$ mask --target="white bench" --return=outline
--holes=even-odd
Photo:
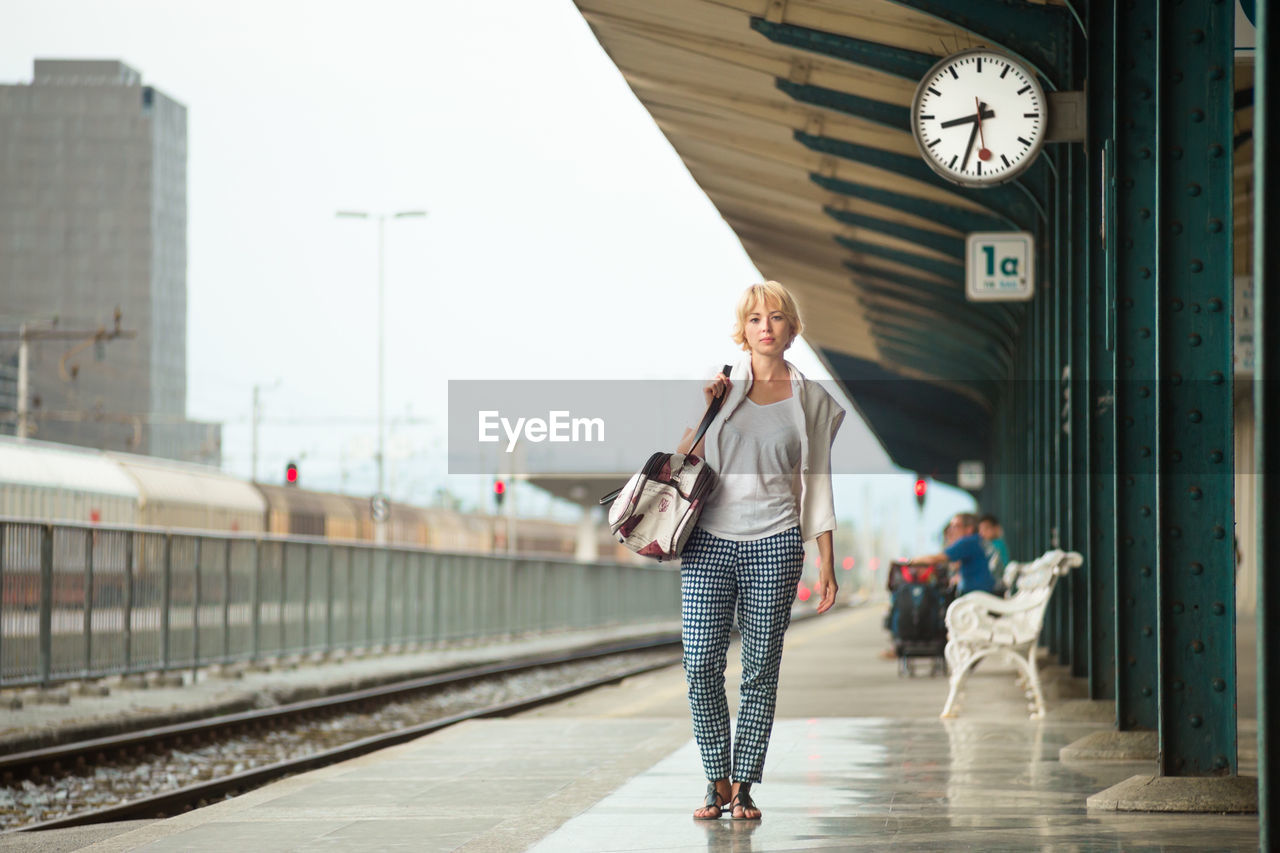
[[[957,717],[956,704],[961,688],[974,665],[985,657],[997,655],[1013,662],[1025,678],[1025,687],[1032,719],[1043,717],[1045,709],[1036,662],[1036,648],[1045,612],[1057,579],[1083,563],[1080,553],[1052,550],[1030,563],[1017,565],[1015,593],[1009,598],[1002,598],[982,592],[974,592],[958,597],[948,608],[945,619],[948,633],[945,655],[950,674],[950,689],[941,717]]]

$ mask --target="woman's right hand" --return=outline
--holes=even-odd
[[[720,397],[725,394],[732,388],[732,384],[727,376],[722,372],[718,372],[713,380],[704,387],[704,404],[710,406],[713,399]]]

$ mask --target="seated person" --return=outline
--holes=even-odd
[[[906,562],[911,566],[925,566],[945,562],[959,562],[959,571],[952,577],[952,584],[957,586],[957,594],[962,595],[975,591],[992,592],[995,584],[989,565],[982,538],[978,533],[978,520],[972,513],[958,513],[951,520],[947,529],[949,543],[942,553],[914,557]]]
[[[995,515],[985,514],[978,521],[978,531],[986,548],[990,570],[996,580],[997,594],[1002,590],[998,589],[1003,585],[1002,578],[1006,567],[1010,561],[1007,547],[1003,537],[1003,529]]]

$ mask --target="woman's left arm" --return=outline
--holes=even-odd
[[[820,600],[817,610],[818,614],[824,613],[834,605],[838,587],[835,579],[832,540],[832,531],[828,530],[819,534],[817,538],[820,568],[817,589],[820,595]]]
[[[813,496],[809,508],[812,526],[822,530],[817,536],[819,555],[819,578],[817,588],[821,598],[816,613],[824,613],[834,605],[837,591],[834,569],[833,540],[832,530],[836,527],[831,473],[831,446],[847,412],[836,406],[834,415],[824,421],[816,433],[811,435],[809,468],[805,473],[814,472],[820,481],[815,483],[815,488],[805,490]],[[807,507],[801,507],[802,516]]]

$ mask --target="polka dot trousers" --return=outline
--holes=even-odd
[[[694,733],[708,780],[731,778],[736,781],[760,782],[775,711],[778,675],[784,639],[805,557],[798,526],[774,535],[746,542],[725,540],[696,527],[681,555],[683,662],[688,683]],[[735,610],[742,639],[742,681],[731,765],[730,718],[724,688],[727,651]]]

